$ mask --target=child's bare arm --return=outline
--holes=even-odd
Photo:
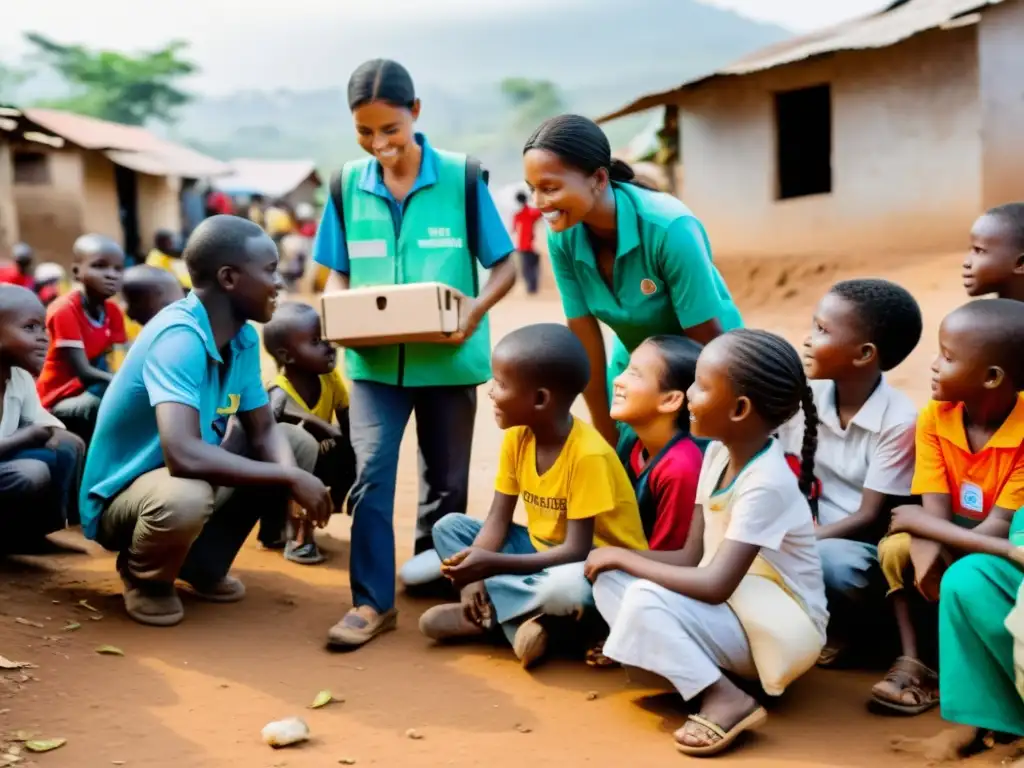
[[[282,389],[274,386],[269,392],[271,408],[278,423],[301,424],[313,435],[319,439],[330,439],[337,436],[337,428],[303,409]]]
[[[819,540],[828,539],[845,539],[855,537],[858,533],[871,527],[878,519],[885,507],[886,495],[880,492],[867,489],[864,489],[860,506],[856,512],[834,523],[819,527],[816,531],[816,536]]]
[[[80,347],[60,347],[58,351],[64,358],[78,379],[87,387],[99,383],[109,383],[114,376],[110,373],[93,366],[86,356],[84,348]]]
[[[494,573],[525,575],[537,573],[548,568],[575,562],[583,562],[592,548],[595,522],[595,518],[567,520],[566,538],[563,543],[544,551],[525,555],[513,555],[497,554],[494,564]]]
[[[985,521],[972,530],[966,529],[956,525],[951,521],[940,519],[916,507],[902,507],[895,510],[892,532],[904,531],[916,537],[929,540],[955,551],[967,554],[980,553],[1008,557],[1013,548],[1008,540],[1010,525],[1014,512],[1000,507],[993,507]]]
[[[495,491],[490,510],[482,528],[475,539],[473,546],[482,549],[497,553],[503,546],[513,519],[514,512],[518,501],[518,497]]]

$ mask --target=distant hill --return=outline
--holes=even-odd
[[[313,71],[337,71],[337,88],[310,91],[244,92],[198,101],[184,111],[173,133],[218,156],[311,157],[326,166],[334,166],[358,154],[343,92],[348,75],[363,60],[379,56],[398,59],[412,71],[424,106],[422,125],[436,143],[480,154],[498,176],[516,173],[515,162],[523,138],[508,129],[509,115],[496,86],[503,78],[514,76],[551,80],[561,88],[568,108],[588,114],[606,111],[644,92],[666,88],[791,34],[780,27],[759,23],[694,0],[562,0],[539,7],[535,4],[518,5],[510,0],[457,21],[428,21],[405,28],[389,17],[355,30],[345,28],[343,3],[313,19],[280,18],[279,35],[265,55],[303,61]],[[623,143],[638,124],[626,122],[610,130],[617,143]]]

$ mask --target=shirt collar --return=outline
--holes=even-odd
[[[184,308],[195,320],[206,349],[207,355],[217,363],[223,364],[223,359],[217,346],[207,310],[195,292],[190,292],[186,298],[181,300]],[[251,328],[247,322],[231,340],[229,344],[233,353],[252,347],[255,342]]]
[[[890,397],[891,389],[883,375],[878,385],[866,401],[850,421],[847,428],[855,425],[860,428],[876,434],[881,433],[886,410]],[[834,381],[829,380],[822,384],[822,402],[823,406],[818,418],[831,429],[840,434],[844,432],[839,420],[836,404],[836,386]]]
[[[612,182],[612,187],[616,208],[616,231],[617,243],[616,258],[620,258],[639,247],[640,243],[639,228],[639,218],[636,206],[630,194],[620,184]],[[581,222],[578,237],[583,239],[573,254],[576,260],[585,262],[593,266],[596,265],[595,256],[586,235],[585,226]]]
[[[964,403],[942,403],[936,412],[936,431],[938,435],[948,440],[964,451],[971,452],[964,426]],[[1021,443],[1021,437],[1024,432],[1024,393],[1018,393],[1016,405],[1009,416],[981,450],[994,448],[1003,449],[1011,449],[1019,447]],[[943,409],[941,405],[948,406]]]
[[[432,147],[424,134],[417,132],[414,137],[422,150],[422,155],[420,168],[409,195],[422,188],[435,185],[438,180],[438,158],[436,152]],[[387,199],[394,199],[383,181],[381,165],[376,159],[371,157],[370,162],[366,165],[360,178],[359,187],[362,191]]]

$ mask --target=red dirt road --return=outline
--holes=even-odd
[[[246,602],[229,607],[186,602],[187,621],[171,630],[135,626],[123,613],[112,557],[104,553],[0,561],[0,656],[33,663],[39,668],[0,674],[0,745],[16,731],[69,740],[63,748],[44,755],[24,755],[24,765],[83,768],[106,766],[308,768],[347,764],[411,768],[434,766],[662,766],[686,761],[673,750],[671,734],[684,720],[679,700],[626,687],[623,673],[591,671],[579,662],[555,661],[530,675],[518,668],[507,648],[434,648],[418,635],[416,621],[429,602],[400,599],[400,629],[355,654],[333,655],[323,649],[324,632],[348,607],[347,553],[349,520],[335,519],[323,543],[335,556],[325,568],[301,568],[248,544],[236,567],[250,589]],[[886,743],[892,734],[929,735],[942,726],[937,715],[903,721],[869,714],[864,703],[876,674],[814,671],[773,704],[767,726],[719,763],[777,768],[921,765],[921,761],[892,754]],[[726,261],[721,265],[750,326],[766,327],[799,342],[818,297],[839,276],[884,274],[913,290],[925,308],[927,333],[919,351],[891,378],[920,401],[927,397],[928,366],[935,348],[935,329],[943,314],[960,303],[958,256],[946,256],[857,264],[762,261]],[[474,453],[471,513],[482,516],[489,498],[500,434],[482,396]],[[397,508],[400,560],[411,551],[416,486],[415,449],[408,438],[403,445]],[[561,319],[556,297],[549,295],[533,302],[516,295],[494,314],[496,336],[526,322]],[[267,722],[295,714],[306,718],[314,738],[303,747],[274,751],[260,742],[260,730]],[[342,700],[314,712],[306,708],[323,688]],[[94,650],[105,643],[123,649],[124,657],[98,655]],[[974,765],[995,765],[1001,755],[981,757]],[[70,621],[82,625],[75,631],[61,631]],[[99,614],[77,605],[84,598]]]

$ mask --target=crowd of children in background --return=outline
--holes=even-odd
[[[578,636],[591,666],[624,666],[631,675],[652,674],[701,707],[674,736],[678,750],[690,755],[715,755],[768,717],[762,705],[733,681],[750,679],[775,696],[812,666],[852,665],[877,648],[877,629],[896,624],[899,651],[890,671],[867,695],[880,706],[913,715],[940,705],[945,719],[961,727],[951,738],[899,746],[961,754],[1006,738],[1024,738],[1021,664],[1013,645],[1024,640],[1018,595],[1024,576],[1024,366],[1024,203],[994,208],[976,223],[962,279],[970,297],[995,294],[949,312],[941,326],[932,374],[932,399],[920,412],[884,376],[908,357],[922,339],[921,310],[907,290],[879,278],[839,282],[820,300],[800,352],[774,333],[732,330],[703,347],[681,337],[652,337],[639,346],[614,384],[610,415],[623,426],[618,447],[569,412],[592,373],[582,344],[562,325],[531,325],[509,334],[494,348],[491,402],[504,434],[493,502],[485,520],[452,513],[434,526],[433,539],[446,577],[460,590],[460,601],[436,606],[421,616],[421,631],[436,641],[504,635],[525,668],[542,660],[553,645]],[[0,275],[0,545],[8,552],[38,551],[51,533],[77,521],[82,465],[120,349],[193,284],[174,236],[161,232],[145,264],[127,269],[120,246],[95,234],[75,242],[72,272],[78,287],[55,297],[45,293],[55,279],[32,269],[32,249],[18,245],[13,266]],[[329,490],[333,512],[342,510],[356,468],[348,435],[348,396],[333,346],[323,339],[316,310],[290,301],[279,305],[263,329],[263,344],[279,370],[267,387],[275,419],[306,431],[320,445],[314,473]],[[309,517],[297,510],[283,543],[286,558],[303,565],[322,562]],[[512,521],[520,499],[526,510],[526,526]]]

